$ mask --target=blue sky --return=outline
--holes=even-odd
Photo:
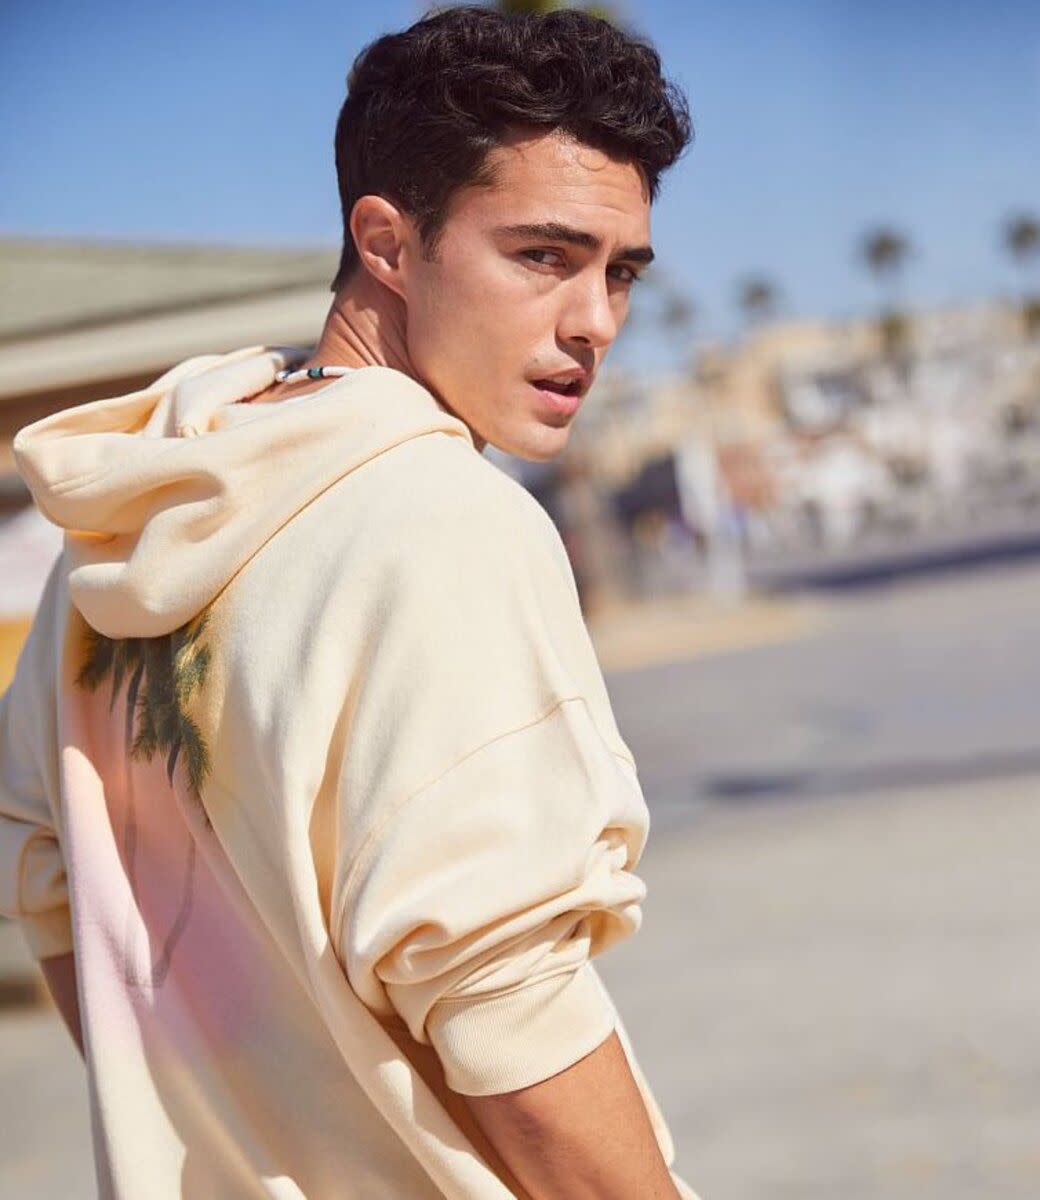
[[[883,221],[904,230],[916,248],[904,285],[911,303],[929,305],[1011,293],[1017,278],[999,248],[998,227],[1010,209],[1040,209],[1040,4],[1011,0],[716,0],[623,0],[629,21],[661,48],[667,70],[687,89],[698,135],[692,151],[666,180],[654,217],[654,239],[663,268],[695,301],[706,336],[733,329],[735,281],[753,272],[775,279],[789,313],[839,315],[875,305],[874,289],[854,257],[857,239],[867,226]],[[187,0],[162,6],[111,0],[0,5],[0,231],[12,233],[276,244],[336,244],[341,234],[330,142],[350,60],[365,42],[420,15],[415,0],[272,3],[261,0]]]

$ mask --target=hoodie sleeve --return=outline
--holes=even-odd
[[[633,872],[645,842],[648,820],[634,765],[614,727],[565,556],[546,522],[511,528],[511,536],[486,537],[487,523],[471,519],[454,570],[442,564],[436,597],[428,575],[424,622],[394,629],[396,649],[413,668],[410,686],[402,680],[396,705],[383,723],[399,754],[409,745],[439,738],[455,747],[449,766],[402,798],[385,797],[363,843],[352,853],[334,931],[338,951],[356,991],[376,1009],[388,1004],[418,1041],[433,1044],[452,1090],[470,1095],[510,1092],[552,1076],[594,1050],[615,1029],[616,1013],[589,960],[639,927],[645,886]]]
[[[53,761],[48,758],[47,746],[54,741],[54,626],[60,569],[55,563],[27,639],[21,651],[13,681],[0,700],[0,914],[19,920],[33,955],[37,960],[70,952],[73,946],[65,868],[53,801],[56,784]]]

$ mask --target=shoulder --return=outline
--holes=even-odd
[[[558,530],[541,504],[519,483],[461,439],[435,436],[416,438],[388,452],[364,467],[367,479],[358,478],[358,493],[369,491],[378,500],[364,505],[370,516],[368,530],[372,553],[396,576],[427,575],[432,569],[450,589],[453,575],[460,582],[485,574],[489,588],[525,573],[542,577],[546,584],[554,580],[578,602],[572,570]]]
[[[457,697],[449,709],[457,714],[478,701],[488,717],[499,711],[498,729],[511,728],[504,709],[514,707],[517,724],[564,698],[582,697],[606,741],[620,756],[631,761],[631,753],[618,733],[606,687],[581,609],[574,574],[560,534],[546,510],[521,484],[458,439],[437,446],[431,437],[428,445],[401,446],[396,471],[405,464],[418,468],[400,473],[415,482],[385,508],[380,520],[376,593],[383,652],[408,665],[411,679],[427,679],[431,693]]]

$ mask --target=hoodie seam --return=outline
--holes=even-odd
[[[338,950],[341,932],[358,872],[372,855],[374,842],[384,833],[392,821],[399,817],[406,807],[442,782],[458,768],[470,759],[496,743],[542,724],[568,703],[581,702],[597,735],[611,756],[635,768],[632,759],[616,750],[605,738],[593,714],[587,698],[583,693],[576,693],[557,700],[536,716],[488,739],[463,754],[451,764],[428,781],[399,800],[364,837],[353,858],[342,887],[341,898],[332,920],[329,932],[334,948]]]

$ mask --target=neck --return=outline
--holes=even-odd
[[[301,366],[344,366],[349,367],[384,366],[399,370],[429,389],[429,384],[419,376],[410,359],[407,348],[405,303],[360,267],[337,293],[326,318],[322,333],[313,353]],[[477,452],[483,452],[487,443],[470,429]],[[443,397],[438,396],[440,402],[449,408]]]
[[[331,365],[357,367],[376,365],[390,367],[417,378],[408,356],[406,334],[406,310],[402,300],[371,278],[365,270],[358,269],[349,281],[338,291],[327,315],[322,333],[313,353],[304,366]]]

